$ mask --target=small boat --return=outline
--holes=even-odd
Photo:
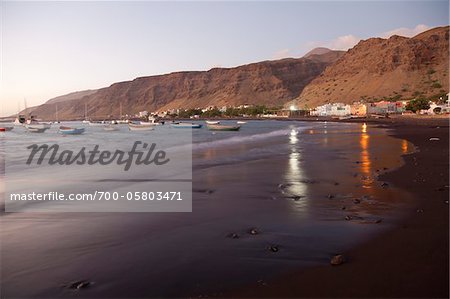
[[[220,121],[212,121],[206,120],[205,122],[208,124],[220,124]]]
[[[159,123],[155,122],[148,122],[140,121],[141,126],[142,125],[149,126],[161,125]]]
[[[244,121],[237,121],[237,124],[245,124],[248,122]]]
[[[88,120],[83,120],[82,123],[84,124],[88,124],[91,122]]]
[[[112,125],[108,125],[104,127],[103,130],[106,131],[117,131],[119,130],[118,126]]]
[[[10,126],[12,127],[0,127],[0,132],[12,131],[11,130],[15,127]]]
[[[15,120],[14,123],[14,125],[19,126],[24,125],[22,124],[26,123],[26,119],[24,115],[18,115]]]
[[[95,122],[89,121],[89,125],[92,126],[103,126],[105,125],[104,122]]]
[[[26,125],[26,127],[29,132],[36,133],[41,133],[45,132],[48,128],[48,127],[37,126],[31,125]]]
[[[85,129],[83,128],[74,128],[62,126],[60,126],[59,131],[61,134],[70,135],[78,135],[84,133]]]
[[[209,130],[216,131],[237,131],[241,128],[240,127],[239,125],[233,126],[235,125],[223,125],[218,124],[214,125],[209,125],[207,126]]]
[[[200,124],[190,123],[186,123],[180,122],[178,123],[173,123],[170,125],[174,128],[187,128],[198,129],[202,127],[202,125]]]
[[[164,125],[165,122],[152,117],[148,119],[148,122],[141,121],[140,123],[146,125]]]
[[[25,127],[28,128],[28,127],[37,128],[50,129],[52,124],[50,123],[46,123],[32,122],[34,123],[26,124]]]
[[[37,123],[25,124],[25,127],[28,129],[44,129],[44,131],[51,128],[51,123],[43,123],[35,122]]]
[[[154,130],[154,125],[147,125],[139,124],[129,123],[128,126],[130,131],[147,131]]]

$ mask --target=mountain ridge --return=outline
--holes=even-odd
[[[311,58],[287,58],[279,60],[270,60],[229,68],[213,68],[207,71],[183,71],[160,75],[139,77],[132,80],[114,83],[107,87],[98,89],[91,94],[85,95],[80,98],[58,102],[58,112],[60,119],[79,119],[84,117],[85,103],[88,108],[88,116],[96,118],[106,117],[110,115],[119,116],[120,105],[122,105],[122,113],[131,115],[143,110],[152,111],[179,108],[201,108],[209,106],[235,106],[245,104],[273,106],[280,106],[297,95],[307,84],[317,76],[331,63],[343,54],[339,52],[335,53],[331,52],[324,56],[318,55]],[[48,101],[33,110],[33,114],[37,115],[39,119],[53,119],[55,114],[54,101]]]
[[[312,107],[329,102],[337,102],[350,103],[354,101],[365,100],[394,99],[413,98],[419,96],[429,97],[435,94],[448,92],[449,87],[448,80],[449,26],[430,29],[411,38],[395,35],[387,39],[381,38],[371,38],[361,41],[334,63],[326,68],[323,73],[312,81],[300,94],[294,101],[301,107],[307,106]]]

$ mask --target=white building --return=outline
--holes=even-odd
[[[420,114],[426,114],[430,115],[441,114],[450,113],[450,100],[448,100],[447,99],[446,104],[443,104],[439,105],[433,102],[430,103],[430,108],[427,110],[422,110],[421,109]]]
[[[138,115],[140,116],[138,117],[146,117],[150,114],[149,113],[148,111],[140,111]]]
[[[315,116],[346,116],[351,114],[351,106],[347,104],[339,103],[334,103],[332,104],[327,104],[320,106],[317,107],[313,110],[312,110],[310,115]]]

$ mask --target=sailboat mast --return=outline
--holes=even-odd
[[[55,107],[56,111],[55,114],[56,118],[56,122],[59,122],[58,111],[58,104],[56,103]]]

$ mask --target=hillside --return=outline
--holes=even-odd
[[[74,100],[78,100],[86,96],[88,96],[93,94],[98,91],[96,90],[83,90],[85,91],[80,91],[74,92],[61,96],[56,97],[51,99],[46,102],[48,104],[60,103],[61,102]]]
[[[422,95],[427,97],[448,92],[449,88],[449,26],[435,28],[411,38],[393,36],[388,39],[376,38],[361,41],[333,64],[328,67],[320,76],[312,81],[300,94],[296,99],[297,105],[301,107],[312,107],[329,102],[339,102],[350,103],[356,100],[378,100],[383,98],[398,99],[408,99]]]
[[[137,78],[131,81],[116,83],[79,98],[58,102],[59,118],[64,119],[84,118],[85,102],[88,108],[88,116],[96,118],[106,117],[110,115],[118,116],[121,104],[123,114],[132,114],[145,110],[149,111],[164,110],[175,108],[192,108],[213,106],[235,106],[243,104],[250,104],[272,106],[281,106],[286,102],[297,96],[305,86],[321,73],[331,63],[340,57],[342,53],[327,52],[323,55],[314,55],[309,58],[291,58],[273,61],[267,61],[245,65],[233,68],[214,68],[208,71],[186,72],[178,72],[162,75]],[[55,99],[35,108],[33,114],[42,119],[53,119],[55,112]]]

